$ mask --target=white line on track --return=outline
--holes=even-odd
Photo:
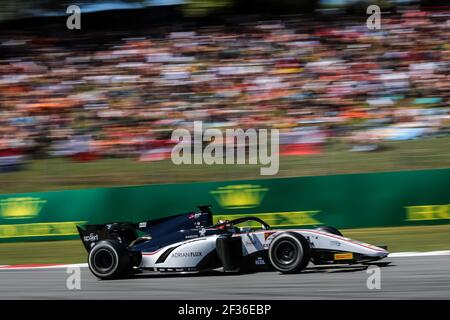
[[[79,267],[83,268],[88,267],[88,263],[81,263],[77,264],[71,264],[51,265],[36,266],[30,265],[31,266],[22,265],[18,266],[12,265],[0,266],[0,271],[3,270],[20,270],[41,269],[56,269],[72,267]]]
[[[429,256],[433,256],[450,255],[450,250],[444,250],[446,251],[441,251],[421,252],[405,252],[391,253],[387,256],[390,257],[412,257]]]

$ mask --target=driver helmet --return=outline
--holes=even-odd
[[[220,224],[224,224],[220,226],[219,225],[218,229],[225,230],[229,227],[229,223],[228,225],[229,220],[219,220],[218,223]]]
[[[223,224],[222,223],[224,224],[218,227],[219,230],[223,230],[228,232],[235,233],[237,232],[236,228],[232,227],[233,226],[229,223],[230,221],[228,220],[218,220],[219,224]]]

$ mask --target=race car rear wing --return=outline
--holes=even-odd
[[[96,242],[109,239],[113,240],[117,240],[127,246],[133,241],[138,238],[137,230],[133,228],[133,223],[129,222],[113,222],[115,223],[101,224],[88,224],[83,226],[77,225],[77,229],[84,246],[87,251],[89,252]]]
[[[83,226],[77,226],[78,233],[88,253],[97,241],[111,239],[116,240],[127,246],[129,245],[139,237],[139,232],[149,235],[153,238],[156,239],[164,235],[182,230],[197,229],[206,227],[211,225],[213,220],[210,205],[198,206],[198,211],[186,213],[168,217],[144,221],[136,223],[130,222],[117,222],[101,224],[87,224]]]

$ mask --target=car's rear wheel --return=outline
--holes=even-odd
[[[311,250],[308,241],[302,235],[292,232],[287,232],[279,235],[274,238],[269,247],[269,259],[273,267],[277,270],[283,273],[297,273],[303,270],[309,263],[311,256]]]
[[[322,226],[316,229],[319,231],[321,231],[336,235],[341,236],[343,236],[343,234],[336,228],[329,226]]]
[[[88,257],[88,264],[91,271],[94,275],[101,279],[113,279],[122,277],[128,274],[132,270],[132,266],[130,256],[127,251],[118,241],[112,240],[104,240],[97,243],[91,250]]]

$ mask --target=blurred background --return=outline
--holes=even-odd
[[[0,192],[5,193],[157,183],[259,178],[259,166],[176,166],[170,160],[172,129],[190,127],[193,120],[201,120],[207,128],[279,128],[281,133],[281,155],[279,176],[298,176],[450,167],[450,109],[449,105],[450,9],[443,1],[349,1],[345,0],[261,1],[205,0],[81,1],[81,30],[66,29],[67,9],[71,1],[0,1]],[[382,10],[381,30],[368,30],[366,9],[369,4],[378,4]]]

